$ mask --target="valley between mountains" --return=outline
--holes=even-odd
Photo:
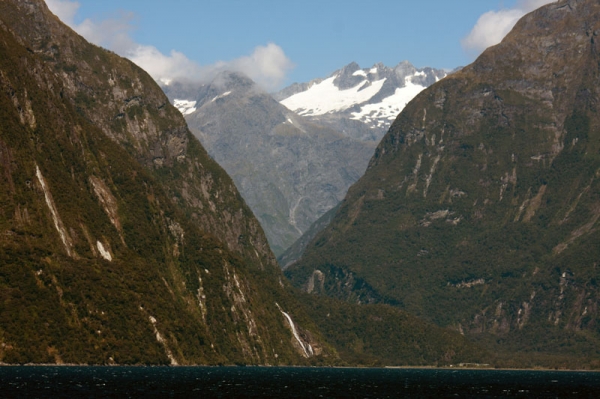
[[[405,61],[392,68],[379,64],[363,69],[354,62],[325,77],[268,94],[241,72],[222,71],[203,84],[182,81],[156,82],[133,62],[87,42],[53,15],[42,0],[0,0],[0,364],[76,364],[446,366],[463,363],[500,367],[600,369],[599,271],[600,85],[600,5],[591,0],[560,0],[524,16],[500,44],[487,49],[474,63],[454,72],[416,67]]]
[[[397,114],[418,92],[446,75],[444,71],[429,68],[417,69],[408,62],[403,62],[392,69],[380,64],[362,70],[355,62],[333,73],[326,79],[319,79],[303,84],[294,84],[273,95],[266,93],[247,77],[239,73],[223,71],[206,84],[170,82],[161,86],[171,101],[183,113],[190,128],[210,154],[229,174],[261,224],[276,256],[280,256],[305,233],[316,220],[337,205],[344,197],[348,189],[364,172],[377,144]]]

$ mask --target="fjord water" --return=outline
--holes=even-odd
[[[600,373],[592,372],[438,369],[334,368],[274,367],[96,367],[62,366],[0,366],[0,396],[9,398],[24,397],[49,398],[69,397],[104,398],[144,397],[265,398],[281,397],[292,398],[415,398],[432,397],[491,398],[514,397],[557,398],[600,398]]]

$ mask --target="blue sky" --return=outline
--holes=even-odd
[[[418,67],[427,66],[450,69],[470,63],[488,43],[486,37],[500,34],[500,38],[507,32],[500,32],[525,13],[550,0],[423,0],[419,1],[391,0],[356,1],[352,0],[291,1],[247,0],[101,0],[46,0],[50,8],[64,21],[89,40],[130,58],[148,70],[157,80],[209,74],[216,67],[242,70],[271,90],[293,83],[324,77],[354,60],[365,69],[380,61],[390,67],[406,59]],[[470,34],[473,42],[465,41]]]

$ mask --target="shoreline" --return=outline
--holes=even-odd
[[[270,365],[246,365],[242,366],[233,364],[229,365],[163,365],[157,364],[153,365],[129,364],[107,364],[103,365],[99,364],[92,365],[88,364],[70,364],[36,363],[18,364],[0,363],[0,369],[4,367],[8,368],[17,367],[72,367],[109,368],[113,367],[118,368],[134,367],[137,368],[171,368],[175,369],[180,368],[191,368],[195,367],[202,368],[212,368],[216,369],[223,368],[309,368],[314,369],[318,368],[325,369],[382,369],[417,370],[419,369],[426,370],[479,371],[522,371],[545,372],[581,372],[600,373],[600,369],[596,370],[588,369],[563,369],[541,368],[506,368],[484,367],[464,367],[458,366],[454,367],[450,366],[443,367],[429,366],[313,366],[291,365],[280,365],[276,366]]]

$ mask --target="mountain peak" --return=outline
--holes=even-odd
[[[334,76],[333,84],[341,90],[345,90],[354,87],[361,82],[365,80],[364,75],[356,74],[357,71],[360,71],[360,66],[356,62],[352,62],[344,67],[340,70],[335,72],[330,76]]]
[[[351,74],[356,71],[360,69],[360,67],[357,63],[353,61],[345,66],[341,69],[337,71],[334,72],[331,76],[342,74]]]
[[[407,75],[415,73],[418,70],[410,62],[405,60],[401,62],[397,65],[394,68],[395,73],[399,76],[405,77]]]
[[[218,73],[212,80],[209,84],[219,87],[221,87],[226,90],[231,90],[236,89],[247,90],[253,88],[257,86],[255,82],[250,78],[242,72],[226,70]]]
[[[383,71],[389,68],[381,62],[378,62],[372,66],[371,70],[378,71]]]

